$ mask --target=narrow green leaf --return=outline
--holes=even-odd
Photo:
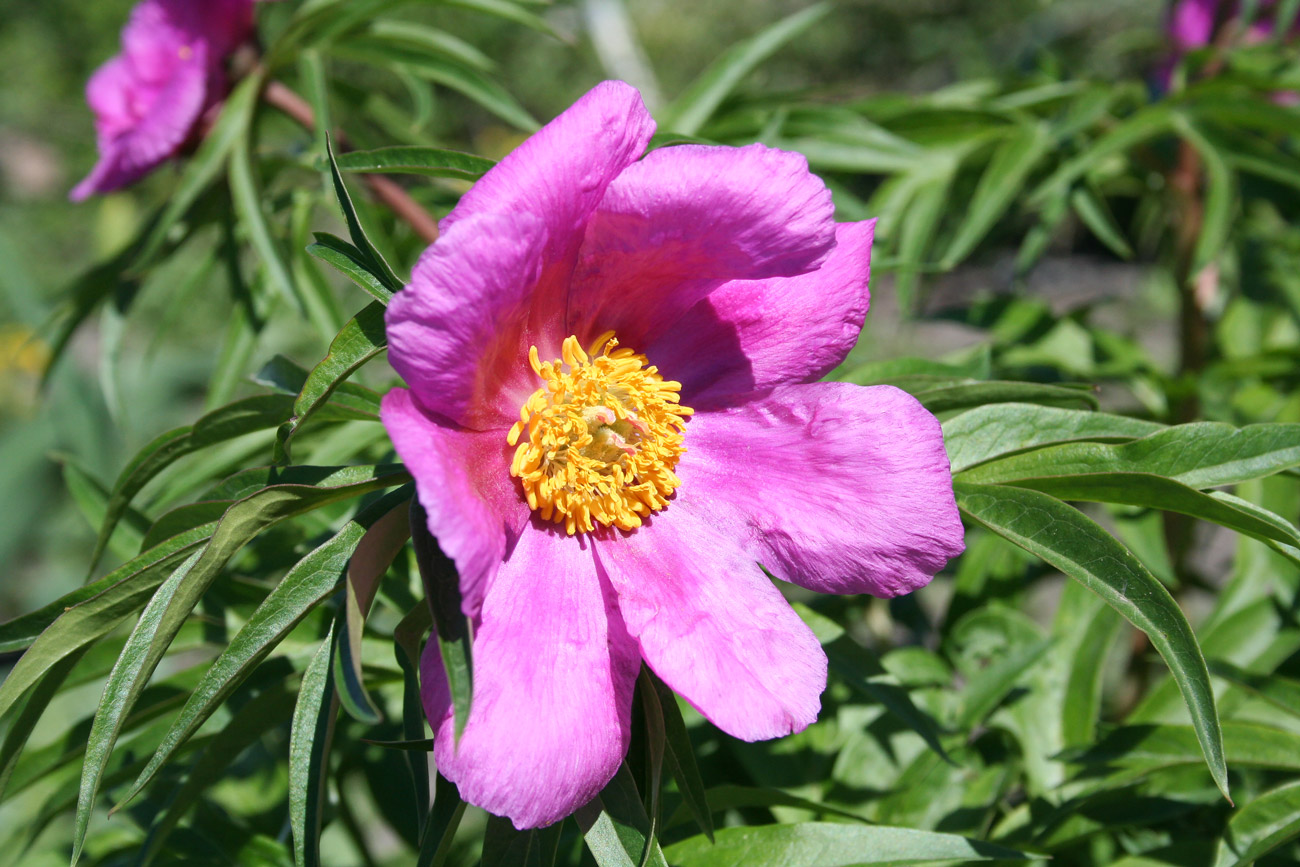
[[[701,774],[696,761],[694,751],[676,697],[670,688],[646,669],[655,689],[663,717],[667,749],[666,758],[685,805],[704,835],[712,839],[713,831],[712,813]]]
[[[914,395],[931,413],[939,413],[970,408],[995,403],[1023,402],[1055,406],[1096,408],[1099,404],[1096,395],[1088,388],[1010,381],[990,381],[946,385],[914,391]]]
[[[401,173],[460,179],[473,181],[478,179],[496,164],[494,160],[457,151],[421,146],[395,146],[365,151],[353,151],[336,156],[336,164],[342,171]]]
[[[827,655],[831,669],[847,684],[873,701],[878,702],[904,722],[924,740],[926,744],[947,762],[951,760],[941,743],[938,725],[929,714],[916,707],[907,691],[881,665],[875,655],[859,644],[837,623],[802,604],[795,604],[795,610],[816,635]]]
[[[0,745],[0,800],[2,800],[15,767],[29,738],[47,706],[63,685],[68,676],[88,649],[80,648],[53,665],[45,676],[37,685],[12,722]]]
[[[1246,867],[1276,849],[1300,836],[1300,781],[1292,781],[1266,792],[1238,810],[1229,821],[1227,832],[1220,841],[1214,867]]]
[[[962,479],[982,484],[1003,483],[1043,477],[1097,473],[1147,473],[1167,477],[1195,489],[1214,487],[1267,476],[1300,464],[1300,425],[1260,424],[1237,428],[1222,423],[1198,422],[1169,428],[1128,443],[1113,445],[1086,442],[1057,445],[999,459],[965,471]]]
[[[1097,239],[1101,241],[1113,252],[1122,259],[1131,260],[1135,255],[1110,209],[1102,198],[1090,185],[1085,184],[1072,189],[1070,197],[1070,202],[1075,212]]]
[[[1176,113],[1167,103],[1155,103],[1142,109],[1112,128],[1096,141],[1089,144],[1080,155],[1066,162],[1036,188],[1030,195],[1030,203],[1041,207],[1049,200],[1071,188],[1076,180],[1092,170],[1114,155],[1124,152],[1153,138],[1169,133],[1175,124]]]
[[[361,665],[361,640],[365,621],[381,580],[409,537],[409,503],[402,501],[392,506],[387,514],[375,522],[365,533],[353,554],[347,570],[344,611],[340,621],[338,648],[333,668],[336,690],[343,708],[353,717],[368,724],[378,724],[383,718],[365,689]]]
[[[153,263],[175,225],[185,214],[201,194],[217,177],[235,145],[246,137],[263,83],[260,73],[247,77],[236,86],[226,101],[219,118],[187,163],[178,186],[168,199],[168,204],[151,230],[132,266],[134,271],[140,272]]]
[[[456,787],[439,774],[435,778],[435,788],[433,801],[429,816],[426,822],[420,849],[417,855],[416,867],[442,867],[451,850],[453,841],[466,807]]]
[[[330,671],[334,647],[334,631],[332,627],[329,634],[316,653],[304,674],[291,724],[289,775],[290,827],[293,837],[295,867],[320,867],[320,835],[327,798],[328,758],[339,706]]]
[[[547,867],[554,864],[563,824],[562,822],[540,829],[516,830],[509,819],[489,815],[484,837],[481,867]]]
[[[282,681],[270,685],[239,708],[223,729],[212,738],[186,776],[185,781],[170,799],[165,808],[148,828],[148,835],[138,854],[136,864],[145,867],[156,860],[167,837],[204,792],[219,781],[239,755],[269,730],[282,724],[293,710],[295,698]]]
[[[384,258],[366,236],[335,160],[332,142],[327,136],[327,145],[326,154],[336,195],[347,225],[352,242],[365,258],[368,271],[378,277],[385,287],[394,293],[401,290],[403,283],[396,276]]]
[[[309,612],[340,588],[354,553],[370,528],[396,508],[404,507],[411,493],[408,485],[387,494],[360,512],[331,538],[299,561],[265,598],[218,657],[208,667],[130,790],[119,800],[118,808],[129,801],[146,786],[157,772],[289,633]]]
[[[944,441],[954,474],[996,457],[1041,446],[1077,440],[1102,441],[1122,441],[1135,439],[1163,430],[1162,424],[1112,414],[1017,403],[983,405],[943,421]]]
[[[1050,639],[1017,648],[972,676],[958,697],[956,726],[959,730],[970,731],[985,720],[1011,692],[1021,678],[1035,663],[1040,661],[1052,643]]]
[[[1205,191],[1202,199],[1203,207],[1201,230],[1194,249],[1191,274],[1195,275],[1217,258],[1225,245],[1232,229],[1236,195],[1236,177],[1226,159],[1205,136],[1201,134],[1185,116],[1179,115],[1178,132],[1197,150],[1205,169]]]
[[[281,395],[259,395],[235,401],[202,416],[193,425],[174,429],[158,436],[137,453],[119,475],[114,484],[91,558],[90,572],[93,572],[114,530],[135,496],[146,484],[178,459],[199,450],[255,431],[273,427],[283,422],[292,409],[292,401]]]
[[[393,630],[394,653],[403,676],[402,732],[405,742],[427,741],[427,751],[432,749],[432,739],[425,737],[426,722],[421,693],[420,658],[425,636],[432,624],[431,610],[425,601],[419,599]],[[430,783],[428,761],[421,755],[409,755],[404,752],[403,758],[412,784],[412,794],[417,810],[418,823],[417,833],[422,845],[429,832]]]
[[[1096,523],[1064,503],[1048,495],[1026,489],[955,482],[958,505],[967,516],[1082,583],[1142,631],[1165,660],[1181,690],[1196,731],[1204,757],[1217,786],[1228,797],[1228,785],[1222,735],[1209,676],[1197,639],[1181,610],[1165,588],[1132,553]]]
[[[1261,674],[1249,672],[1223,659],[1212,659],[1207,663],[1211,674],[1224,679],[1278,708],[1300,719],[1300,682],[1274,674]]]
[[[0,718],[4,717],[31,686],[40,681],[56,663],[108,634],[128,616],[143,607],[173,566],[207,542],[218,526],[214,523],[196,528],[149,550],[98,581],[83,587],[36,611],[8,623],[0,631],[0,648],[26,650],[0,685]]]
[[[473,692],[471,634],[470,624],[462,609],[458,577],[454,562],[442,552],[437,542],[428,530],[426,514],[418,499],[412,499],[410,514],[411,537],[418,567],[424,584],[426,599],[430,605],[442,663],[446,672],[453,706],[455,736],[458,740],[469,717]]]
[[[335,268],[378,301],[386,305],[392,298],[393,292],[383,285],[381,278],[370,271],[367,259],[356,247],[328,233],[318,232],[314,234],[317,242],[306,247],[308,253]]]
[[[125,718],[147,682],[157,660],[151,658],[151,647],[157,635],[165,613],[178,588],[201,560],[203,551],[196,551],[163,582],[141,615],[108,679],[87,743],[86,760],[83,766],[73,836],[72,866],[79,860],[101,779]]]
[[[707,789],[707,803],[715,813],[734,809],[751,808],[791,807],[810,812],[820,816],[834,816],[857,822],[868,822],[865,817],[831,806],[804,798],[779,789],[731,785],[721,785]],[[689,818],[687,809],[684,804],[666,823],[666,827],[672,827],[684,823]]]
[[[826,3],[818,3],[793,13],[727,50],[697,77],[661,115],[662,130],[687,135],[696,135],[724,100],[746,76],[784,45],[794,39],[827,14],[832,7]]]
[[[331,343],[327,356],[313,368],[294,403],[293,414],[277,431],[276,446],[277,464],[289,461],[289,443],[296,432],[307,419],[321,408],[352,373],[384,350],[387,346],[384,322],[384,305],[379,302],[372,302],[347,323]]]
[[[588,848],[600,867],[667,867],[667,862],[657,840],[651,833],[651,825],[630,771],[625,762],[614,777],[597,798],[577,811],[575,818],[583,832]]]
[[[699,835],[668,847],[665,854],[672,863],[681,867],[819,867],[858,867],[875,864],[901,865],[948,861],[1029,860],[1030,856],[1008,848],[956,835],[903,828],[810,822],[802,824],[723,828],[719,830],[714,845]]]
[[[965,259],[1007,211],[1016,197],[1023,189],[1025,180],[1055,142],[1045,123],[1033,121],[1021,125],[996,149],[965,209],[963,221],[940,260],[942,268],[949,269]]]
[[[1071,655],[1060,715],[1061,743],[1067,747],[1095,741],[1097,725],[1101,711],[1104,668],[1103,662],[1112,647],[1122,621],[1110,607],[1098,604]]]

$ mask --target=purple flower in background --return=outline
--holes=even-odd
[[[913,398],[896,388],[816,382],[843,360],[857,340],[868,305],[867,281],[874,221],[835,224],[830,194],[801,156],[764,147],[677,146],[644,153],[655,127],[637,92],[620,81],[600,84],[485,175],[448,217],[386,314],[391,363],[410,386],[385,395],[381,417],[416,482],[431,532],[458,567],[465,611],[474,625],[474,701],[459,744],[453,743],[450,698],[435,641],[428,643],[422,668],[424,702],[435,736],[437,765],[467,800],[527,828],[555,822],[588,801],[612,778],[628,748],[632,690],[642,661],[721,730],[748,741],[799,732],[817,718],[827,660],[816,638],[761,569],[812,590],[890,597],[920,588],[964,547],[939,422]]]
[[[88,176],[73,189],[69,197],[77,202],[91,195],[117,189],[137,181],[180,150],[190,140],[205,113],[220,102],[228,92],[225,59],[253,33],[253,0],[144,0],[135,7],[122,33],[122,52],[97,69],[87,85],[87,100],[96,117],[99,160]]]

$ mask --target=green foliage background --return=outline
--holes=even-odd
[[[217,127],[197,153],[129,191],[73,208],[61,196],[94,158],[82,82],[114,47],[128,5],[17,1],[0,30],[0,261],[0,498],[10,506],[0,529],[0,671],[0,864],[94,863],[851,865],[1047,859],[1069,865],[1295,864],[1300,826],[1300,572],[1300,229],[1300,111],[1277,94],[1300,89],[1296,49],[1280,42],[1191,54],[1166,95],[1153,86],[1165,49],[1157,4],[1119,2],[654,3],[322,0],[260,8],[267,77],[290,85],[356,147],[332,169],[321,132],[305,130],[257,100],[261,72],[234,91]],[[869,325],[838,378],[906,387],[943,420],[969,550],[925,591],[893,602],[789,593],[828,651],[833,673],[819,723],[783,741],[744,745],[717,732],[645,672],[639,685],[633,752],[609,788],[571,821],[524,835],[464,804],[430,769],[412,670],[434,617],[449,661],[469,663],[453,610],[423,603],[455,578],[425,538],[406,545],[409,484],[374,413],[393,376],[383,361],[382,311],[424,243],[366,195],[366,176],[387,169],[431,212],[444,215],[475,176],[494,158],[609,74],[643,85],[668,145],[675,141],[763,142],[802,151],[832,188],[842,219],[880,218]],[[645,57],[620,53],[605,16],[625,8]],[[452,669],[462,709],[471,697],[465,669]]]

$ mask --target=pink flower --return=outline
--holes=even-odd
[[[615,773],[628,747],[632,690],[642,661],[719,728],[748,741],[802,731],[818,714],[828,664],[819,643],[762,570],[816,591],[894,596],[923,587],[964,545],[939,424],[915,399],[898,389],[817,382],[855,345],[868,305],[867,279],[874,221],[836,225],[830,195],[800,155],[763,147],[672,146],[642,156],[655,128],[636,91],[621,82],[602,83],[507,157],[464,196],[387,311],[391,362],[410,387],[385,395],[382,419],[415,480],[430,530],[458,567],[465,612],[474,623],[474,697],[466,729],[454,744],[447,688],[435,641],[426,650],[423,668],[425,708],[436,731],[436,760],[466,799],[527,828],[555,822],[592,798]]]
[[[123,51],[95,71],[87,86],[87,100],[95,115],[100,159],[90,173],[69,194],[75,202],[134,183],[175,154],[190,140],[205,113],[224,98],[229,88],[224,64],[229,54],[251,36],[253,25],[253,0],[143,0],[134,9],[122,35]]]

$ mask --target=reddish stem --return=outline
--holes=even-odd
[[[387,178],[368,173],[363,176],[373,195],[400,218],[407,222],[420,237],[429,243],[436,241],[439,235],[437,221],[399,185]],[[316,127],[313,109],[304,99],[281,82],[272,80],[267,84],[263,96],[267,103],[276,108],[309,131],[314,131]],[[346,151],[351,148],[344,133],[336,133],[335,141],[340,151]]]

